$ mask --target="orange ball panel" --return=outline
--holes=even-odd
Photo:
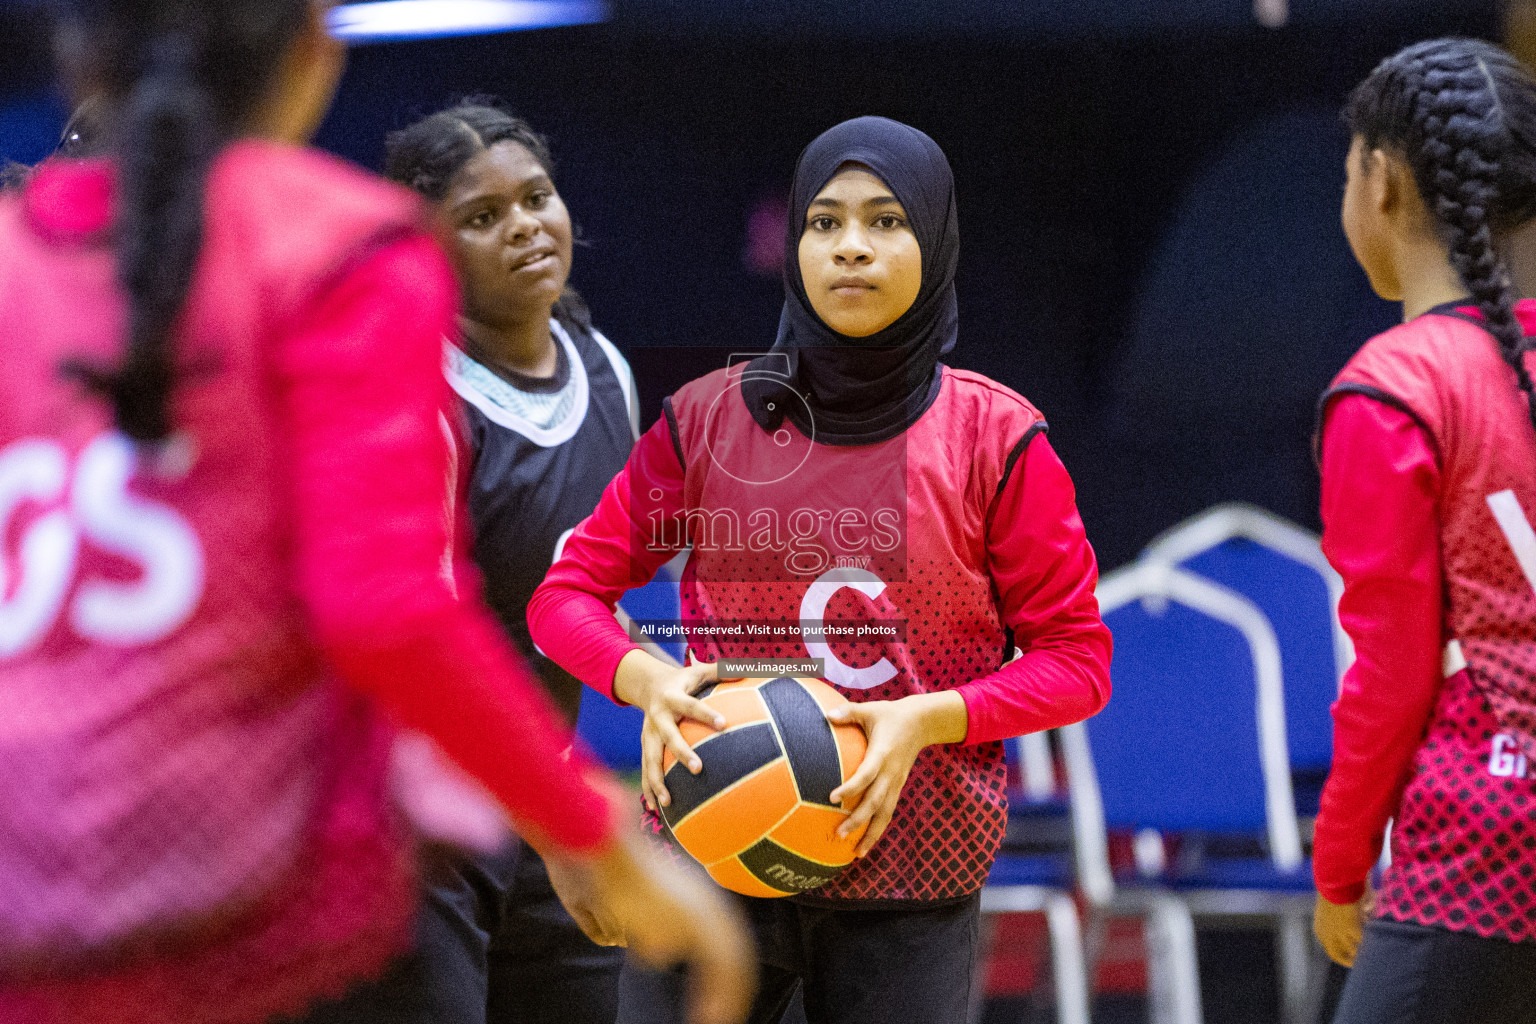
[[[804,685],[824,711],[829,711],[848,702],[846,697],[830,685],[819,679],[804,677],[796,677],[797,681]]]
[[[677,723],[679,731],[685,740],[690,746],[695,747],[704,740],[717,734],[717,730],[712,727],[691,719],[683,719]],[[675,760],[668,749],[664,756],[664,770],[670,769],[671,765]]]
[[[745,687],[740,684],[725,683],[718,686],[703,702],[724,714],[730,726],[765,720],[769,717],[769,712],[756,687]]]
[[[833,726],[834,738],[838,748],[841,765],[842,776],[844,781],[851,777],[862,762],[867,752],[867,737],[862,727],[854,723]]]
[[[842,867],[852,862],[854,853],[863,831],[845,838],[837,837],[836,830],[849,816],[842,811],[820,805],[801,803],[791,814],[777,825],[770,834],[771,839],[795,854],[826,865]]]
[[[715,881],[726,889],[749,896],[768,898],[783,897],[792,893],[769,886],[753,875],[735,856],[708,866],[706,870]]]
[[[722,684],[714,692],[704,699],[704,703],[719,711],[727,718],[727,729],[770,719],[768,708],[754,687],[744,687],[740,684]],[[713,727],[690,719],[684,719],[678,722],[679,732],[691,747],[718,733]],[[663,749],[662,772],[669,771],[676,760],[670,749]]]
[[[675,826],[672,831],[679,843],[700,862],[707,865],[723,858],[731,857],[749,848],[796,806],[799,797],[788,760],[781,758],[739,781],[706,801]]]

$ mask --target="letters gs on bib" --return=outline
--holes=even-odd
[[[40,642],[62,618],[81,639],[120,646],[144,645],[162,639],[180,627],[198,606],[204,587],[204,553],[196,532],[175,510],[130,492],[129,485],[138,467],[137,449],[125,436],[114,432],[97,436],[72,460],[62,444],[42,438],[20,440],[0,451],[0,628],[0,659],[18,657]],[[122,580],[82,571],[80,553],[86,543],[140,569],[138,579]]]

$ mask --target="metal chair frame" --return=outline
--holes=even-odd
[[[1312,569],[1322,579],[1329,596],[1336,679],[1341,692],[1344,675],[1355,660],[1354,647],[1341,622],[1338,609],[1344,590],[1343,580],[1322,552],[1319,536],[1260,507],[1245,503],[1225,503],[1214,507],[1162,533],[1145,547],[1140,558],[1145,562],[1158,562],[1177,566],[1232,539],[1244,538]],[[1310,960],[1314,971],[1323,972],[1327,967],[1311,938],[1310,909],[1304,907],[1283,917],[1277,940],[1282,946],[1282,962],[1293,964]],[[1309,981],[1305,995],[1290,990],[1300,983],[1296,978],[1288,979],[1287,1005],[1302,1006],[1316,1002],[1321,990]],[[1390,863],[1390,827],[1384,838],[1380,864],[1383,869]],[[1315,1013],[1293,1007],[1291,1019],[1311,1020]],[[1278,897],[1265,893],[1262,900],[1250,901],[1268,905]]]
[[[1338,608],[1343,592],[1343,581],[1322,553],[1318,536],[1262,508],[1244,503],[1226,503],[1212,508],[1162,533],[1145,547],[1140,557],[1143,562],[1157,562],[1176,566],[1229,540],[1241,538],[1266,547],[1312,569],[1322,578],[1331,604],[1336,676],[1341,682],[1345,672],[1354,660],[1353,644],[1339,622]]]
[[[1046,918],[1052,957],[1052,978],[1056,1001],[1058,1024],[1090,1024],[1090,988],[1082,925],[1077,906],[1070,894],[1064,890],[1048,886],[1023,885],[989,886],[982,888],[980,913],[987,915],[1010,913],[1043,913]],[[972,1022],[980,1017],[981,999],[973,1000]],[[978,972],[986,959],[978,957]]]
[[[986,915],[1009,913],[1043,913],[1046,917],[1052,955],[1052,966],[1058,1024],[1089,1024],[1091,1012],[1090,982],[1084,948],[1082,925],[1076,904],[1070,893],[1058,887],[1039,885],[987,885],[982,889],[981,914]],[[1058,790],[1048,736],[1042,731],[1008,741],[1016,744],[1023,791],[1033,801],[1048,801]],[[981,1012],[981,999],[973,1000],[970,1024],[976,1024]],[[977,972],[982,971],[987,956],[978,958]],[[1023,655],[1015,648],[1010,662]]]
[[[1316,990],[1308,930],[1312,897],[1255,890],[1218,890],[1175,893],[1164,889],[1130,890],[1117,887],[1110,866],[1103,803],[1086,726],[1080,722],[1060,730],[1068,775],[1079,878],[1096,916],[1090,930],[1090,958],[1095,951],[1100,915],[1107,913],[1145,913],[1152,1017],[1159,1024],[1202,1024],[1193,915],[1232,916],[1258,915],[1275,918],[1285,1016],[1299,1023]],[[1101,611],[1106,614],[1137,600],[1155,605],[1173,601],[1236,628],[1250,645],[1255,673],[1257,735],[1265,790],[1265,817],[1272,862],[1281,871],[1296,870],[1304,860],[1291,786],[1285,730],[1283,681],[1278,640],[1265,614],[1249,599],[1156,557],[1104,577],[1098,589]]]

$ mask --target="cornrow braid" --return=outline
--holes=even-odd
[[[1496,234],[1517,227],[1536,213],[1536,84],[1513,57],[1486,42],[1463,39],[1443,39],[1417,44],[1386,60],[1353,94],[1344,114],[1347,125],[1372,149],[1387,145],[1400,151],[1411,165],[1419,191],[1435,217],[1451,261],[1525,395],[1531,422],[1536,430],[1536,389],[1523,357],[1530,345],[1513,310],[1517,297],[1509,267],[1497,248]]]
[[[1431,66],[1424,70],[1421,110],[1424,140],[1419,152],[1420,176],[1432,182],[1432,208],[1448,239],[1450,260],[1484,316],[1488,329],[1498,341],[1505,361],[1515,370],[1521,389],[1531,396],[1533,384],[1522,357],[1527,341],[1512,308],[1516,297],[1508,268],[1495,247],[1490,216],[1499,202],[1499,164],[1509,145],[1494,84],[1484,62],[1478,58],[1472,67]]]

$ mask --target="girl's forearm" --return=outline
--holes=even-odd
[[[901,703],[909,706],[917,716],[916,731],[924,747],[932,745],[959,743],[965,740],[968,729],[968,710],[964,699],[958,690],[911,695],[901,699]]]
[[[667,664],[641,648],[637,648],[628,652],[620,661],[613,677],[612,695],[616,701],[635,706],[645,706],[647,697],[653,688],[660,680],[676,671],[676,667]]]

